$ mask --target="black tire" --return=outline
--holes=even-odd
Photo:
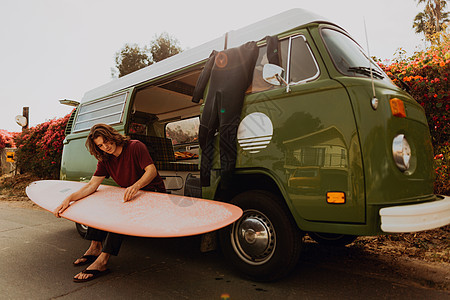
[[[82,224],[76,223],[76,228],[80,236],[84,238],[86,234],[88,226]]]
[[[357,236],[353,235],[337,234],[329,233],[309,232],[308,234],[310,237],[321,245],[325,246],[342,247],[346,246],[346,245],[350,244],[356,240]]]
[[[296,265],[299,258],[302,242],[302,235],[287,209],[281,204],[281,200],[275,195],[266,191],[254,190],[239,194],[232,199],[231,203],[243,208],[243,216],[233,224],[219,231],[219,237],[222,250],[230,262],[247,278],[257,281],[274,281],[287,275]]]

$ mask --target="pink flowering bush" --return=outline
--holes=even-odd
[[[70,114],[60,119],[54,119],[36,126],[24,131],[16,136],[14,140],[17,148],[16,155],[17,167],[23,172],[30,172],[42,178],[46,178],[59,179],[59,174],[63,145],[63,141],[65,137],[64,133]]]
[[[447,141],[447,144],[439,148],[438,152],[442,152],[434,157],[435,163],[436,180],[435,181],[435,193],[440,194],[446,195],[450,195],[450,175],[449,177],[450,172],[449,168],[450,148]]]
[[[448,34],[443,36],[441,44],[431,47],[424,51],[416,52],[413,56],[406,58],[401,57],[396,59],[392,64],[385,66],[380,63],[379,64],[396,84],[401,87],[400,80],[406,83],[410,88],[410,93],[419,104],[424,108],[427,118],[435,154],[435,168],[436,174],[435,189],[435,193],[440,194],[450,195],[450,178],[449,174],[450,154],[450,90],[449,86],[450,68],[450,38]]]
[[[12,133],[5,130],[0,130],[0,150],[4,149],[6,147],[13,147],[15,146],[14,141],[14,136],[18,133]]]

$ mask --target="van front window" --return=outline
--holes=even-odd
[[[356,42],[346,35],[339,31],[328,28],[323,28],[321,31],[322,37],[335,66],[342,74],[350,76],[370,77],[372,68],[372,75],[374,79],[382,79],[389,80],[386,74],[370,59],[365,55],[361,47]]]

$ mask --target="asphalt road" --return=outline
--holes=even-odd
[[[434,274],[431,268],[428,275],[411,266],[399,262],[389,263],[379,257],[344,250],[323,250],[314,243],[307,244],[297,267],[290,276],[280,281],[271,283],[258,283],[241,278],[226,261],[219,251],[204,253],[199,252],[199,237],[168,239],[150,239],[129,237],[124,241],[120,255],[109,260],[113,272],[96,280],[81,284],[72,282],[72,276],[81,271],[83,267],[72,267],[72,261],[84,253],[89,243],[80,238],[72,222],[56,218],[49,213],[38,209],[17,207],[7,202],[0,202],[0,299],[208,299],[220,299],[229,294],[229,299],[372,299],[450,299],[450,293],[444,290],[446,279],[432,280],[440,274]]]

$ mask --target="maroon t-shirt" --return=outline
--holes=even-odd
[[[145,172],[145,168],[149,165],[154,164],[154,163],[145,145],[141,142],[137,140],[129,140],[123,147],[121,154],[117,157],[110,155],[108,159],[102,161],[98,161],[97,168],[93,176],[103,176],[107,178],[112,177],[117,184],[122,187],[129,187],[139,180]],[[165,192],[165,188],[163,180],[157,172],[157,176],[153,179],[151,183],[144,187],[143,190]]]

